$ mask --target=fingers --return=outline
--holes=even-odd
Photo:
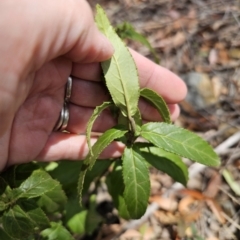
[[[73,104],[69,104],[69,109],[70,115],[68,125],[66,130],[72,133],[81,134],[85,134],[88,122],[94,110],[94,108],[85,107],[79,106]],[[109,109],[104,110],[98,117],[94,123],[92,130],[94,132],[103,132],[117,124],[117,120],[113,118],[112,114]],[[139,108],[142,114],[142,118],[144,122],[153,121],[162,121],[161,117],[158,111],[151,105],[144,101],[140,100],[139,104]],[[168,105],[171,116],[171,121],[175,121],[179,115],[180,110],[177,104]]]
[[[102,71],[99,63],[90,63],[86,64],[74,63],[72,68],[72,72],[71,74],[76,77],[82,79],[94,81],[98,81],[98,83],[101,79],[101,77]]]
[[[49,138],[45,146],[41,152],[37,157],[36,160],[43,161],[55,161],[61,159],[80,160],[85,158],[89,150],[87,144],[86,138],[84,135],[80,135],[70,134],[66,133],[54,132]],[[113,142],[103,151],[99,157],[100,159],[120,157],[124,149],[124,145],[118,142]],[[92,144],[96,143],[96,138],[92,138]]]
[[[141,88],[149,88],[155,91],[163,97],[167,103],[171,103],[172,104],[177,103],[183,100],[186,96],[187,90],[185,83],[176,75],[170,71],[154,63],[148,59],[131,49],[129,49],[134,59],[137,66]]]
[[[72,104],[69,104],[69,113],[70,113],[68,125],[66,130],[72,133],[76,133],[79,134],[83,133],[85,134],[88,122],[94,110],[94,108],[83,107]],[[93,127],[92,131],[99,132],[103,132],[117,124],[116,123],[116,122],[112,116],[111,111],[107,110],[101,113],[96,120],[93,126]]]
[[[83,106],[86,107],[92,107],[92,108],[102,104],[105,101],[109,100],[110,98],[109,94],[106,87],[104,86],[103,82],[97,82],[77,79],[73,77],[73,86],[71,96],[71,102],[77,105]]]
[[[71,46],[70,50],[65,54],[74,62],[88,63],[95,62],[100,62],[109,58],[110,58],[114,51],[113,47],[109,41],[98,29],[94,21],[93,14],[87,1],[79,1],[71,1],[75,3],[70,5],[69,2],[66,2],[65,7],[71,11],[67,11],[69,19],[70,19],[68,33],[66,36],[69,36],[67,40]],[[66,18],[66,11],[64,8],[64,22]],[[72,8],[70,10],[69,4]],[[58,29],[61,31],[63,29]],[[62,16],[59,17],[62,19]]]
[[[107,59],[113,54],[114,50],[110,42],[98,29],[95,24],[92,11],[86,0],[80,0],[62,1],[54,0],[50,1],[46,0],[38,1],[25,0],[19,5],[13,0],[7,1],[0,1],[0,13],[1,19],[0,24],[1,30],[0,35],[2,40],[0,46],[1,57],[9,60],[6,62],[11,62],[11,71],[23,78],[30,72],[36,71],[45,63],[60,56],[65,56],[74,62],[100,62]],[[3,60],[0,64],[4,64],[2,69],[9,69]]]
[[[139,104],[139,108],[142,115],[143,122],[144,121],[162,121],[162,119],[159,112],[156,109],[156,108],[149,103],[142,99],[140,99]],[[180,110],[178,105],[176,104],[169,104],[167,105],[171,116],[171,121],[175,121],[178,117],[180,113]]]
[[[176,75],[170,71],[156,64],[150,60],[139,54],[133,50],[130,49],[132,55],[135,61],[138,70],[140,85],[141,88],[149,88],[155,91],[163,97],[168,104],[175,104],[183,100],[186,96],[187,90],[185,83]],[[96,63],[88,64],[83,65],[79,64],[74,64],[72,73],[76,78],[94,81],[100,81],[101,77],[101,70],[100,65]]]
[[[93,112],[94,108],[103,102],[109,100],[109,96],[105,86],[100,80],[101,78],[101,69],[99,64],[95,63],[89,64],[74,64],[72,72],[73,78],[73,87],[71,99],[71,103],[75,103],[70,106],[70,118],[68,128],[67,130],[73,133],[84,133],[89,119]],[[171,116],[171,120],[175,121],[179,115],[180,111],[179,106],[176,104],[185,97],[187,89],[183,81],[173,73],[147,59],[141,55],[131,50],[133,56],[137,66],[141,88],[145,87],[150,88],[159,93],[166,100]],[[139,100],[139,108],[142,115],[143,121],[162,121],[161,117],[158,111],[150,104],[142,99]],[[93,127],[93,131],[102,132],[116,124],[112,117],[111,113],[108,111],[104,111],[96,121]]]

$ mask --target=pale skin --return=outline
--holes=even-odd
[[[95,25],[92,12],[87,2],[83,0],[22,0],[18,3],[14,0],[0,1],[0,128],[0,171],[8,166],[28,162],[33,160],[44,161],[52,161],[64,159],[76,160],[84,159],[88,151],[85,133],[87,122],[93,111],[94,107],[109,99],[108,95],[101,79],[101,70],[99,62],[110,58],[114,51],[110,43],[97,29]],[[162,95],[169,106],[173,122],[179,115],[178,103],[184,99],[187,91],[186,86],[180,78],[168,70],[156,64],[130,49],[136,64],[140,79],[140,86],[150,88]],[[70,117],[67,129],[70,133],[53,131],[63,105],[65,86],[69,75],[73,75],[73,89],[69,105]],[[93,131],[101,133],[117,124],[108,111],[104,111],[94,124]],[[141,99],[139,105],[144,121],[161,121],[160,117],[156,110]],[[101,158],[117,157],[121,155],[124,146],[114,141],[101,155]],[[96,141],[97,137],[93,135],[92,142]]]

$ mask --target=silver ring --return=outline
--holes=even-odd
[[[67,82],[65,92],[64,100],[64,104],[62,110],[61,110],[59,118],[54,128],[54,131],[64,131],[67,127],[69,119],[69,113],[68,104],[67,104],[70,100],[72,89],[72,78],[73,77],[69,76]]]
[[[67,102],[71,101],[70,100],[72,89],[72,77],[70,76],[69,75],[68,79],[65,92],[65,101]]]
[[[58,120],[54,128],[54,131],[64,131],[67,127],[69,119],[69,110],[66,102],[64,102],[64,105],[62,109]]]
[[[59,130],[60,131],[64,131],[67,127],[69,119],[69,110],[66,102],[64,102],[64,105],[63,110],[64,108],[63,120],[62,124]]]
[[[61,127],[63,122],[64,114],[64,106],[61,111],[60,115],[56,124],[53,130],[56,131],[58,131]]]

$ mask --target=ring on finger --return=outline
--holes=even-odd
[[[68,102],[70,101],[72,89],[72,78],[73,77],[69,76],[67,82],[65,91],[64,102],[62,109],[60,113],[60,115],[56,124],[53,130],[56,131],[62,131],[66,130],[68,123],[69,119],[69,115]]]

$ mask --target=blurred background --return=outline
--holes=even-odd
[[[99,232],[97,239],[167,239],[198,239],[215,240],[240,239],[239,211],[240,207],[240,153],[239,149],[240,103],[239,89],[240,85],[240,0],[177,0],[88,0],[93,9],[98,2],[105,10],[112,24],[120,30],[124,23],[130,24],[139,35],[135,35],[126,39],[126,44],[154,61],[159,61],[161,65],[176,73],[186,82],[189,90],[187,97],[181,104],[181,115],[175,124],[193,131],[201,136],[215,148],[221,159],[222,165],[217,169],[203,167],[185,160],[189,167],[190,179],[186,189],[174,183],[170,177],[156,170],[151,170],[151,195],[148,215],[140,221],[127,222],[117,217],[116,211],[107,204],[100,205],[104,215],[116,216],[108,219]],[[105,204],[108,197],[99,201]],[[148,41],[141,39],[140,35],[144,36]]]

